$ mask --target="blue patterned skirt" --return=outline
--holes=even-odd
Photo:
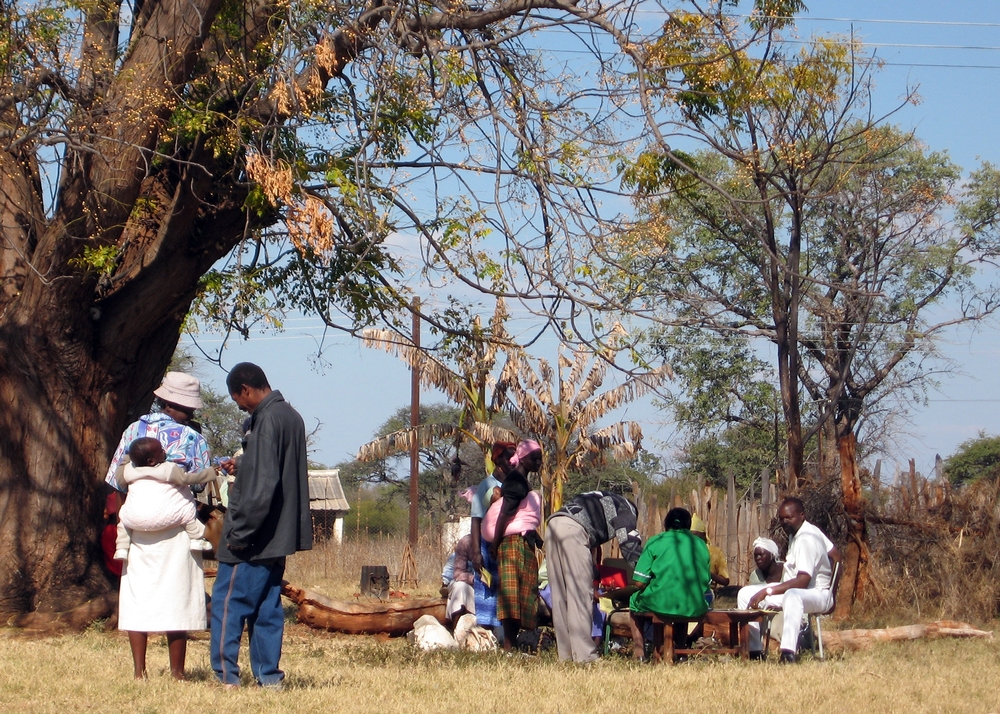
[[[474,589],[477,625],[489,628],[500,625],[497,615],[497,601],[499,578],[497,564],[491,557],[489,551],[489,544],[481,540],[481,549],[484,566],[491,575],[491,587],[488,588],[482,580],[479,571],[474,574]]]

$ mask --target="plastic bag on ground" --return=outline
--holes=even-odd
[[[413,630],[407,634],[408,640],[424,652],[442,649],[459,649],[459,643],[437,619],[431,615],[423,615],[415,621]]]

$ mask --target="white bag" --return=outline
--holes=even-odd
[[[417,619],[413,630],[407,634],[407,638],[417,647],[425,652],[440,649],[459,649],[458,642],[438,620],[431,615],[424,615]]]
[[[461,649],[474,652],[488,652],[498,650],[498,642],[492,632],[485,628],[478,626],[475,615],[467,614],[458,619],[455,629],[455,637]]]

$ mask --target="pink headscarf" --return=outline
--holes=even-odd
[[[523,440],[518,444],[514,455],[510,460],[511,467],[517,466],[520,460],[526,456],[536,451],[541,451],[542,449],[541,445],[536,441],[532,440]]]

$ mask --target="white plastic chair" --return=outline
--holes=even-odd
[[[836,605],[837,591],[841,574],[841,563],[838,561],[834,563],[831,581],[831,588],[832,602],[830,607],[827,611],[820,613],[810,613],[808,616],[809,620],[815,631],[815,635],[813,639],[813,652],[815,655],[818,642],[818,653],[820,661],[824,659],[824,652],[822,639],[821,622],[823,617],[834,612]]]

